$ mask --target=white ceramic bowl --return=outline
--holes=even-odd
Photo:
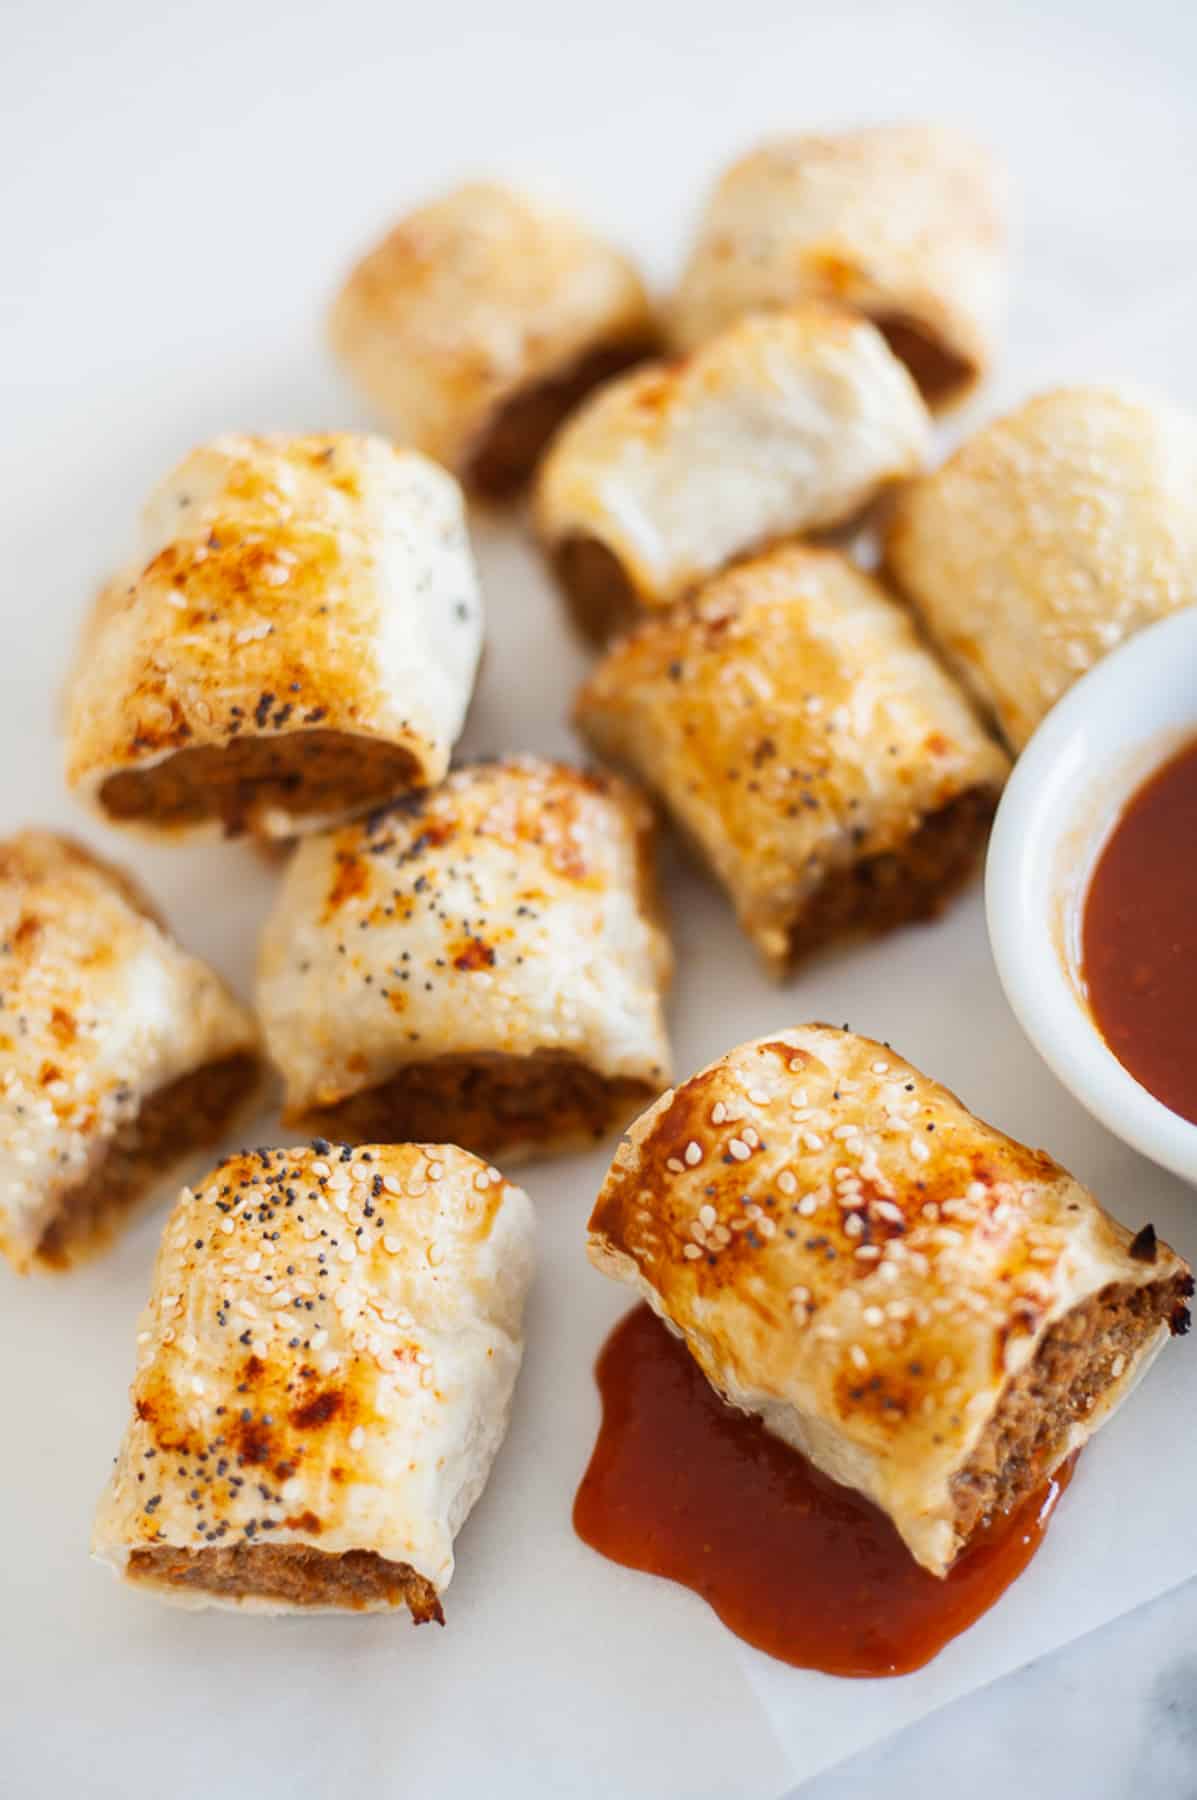
[[[1024,1030],[1057,1076],[1100,1122],[1154,1161],[1197,1185],[1197,1126],[1170,1111],[1134,1078],[1107,1047],[1087,1006],[1079,959],[1081,908],[1096,859],[1124,805],[1148,774],[1197,731],[1197,604],[1141,632],[1104,659],[1063,696],[1034,734],[1018,761],[998,809],[986,868],[986,906],[990,940],[1002,986]]]

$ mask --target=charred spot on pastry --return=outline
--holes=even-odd
[[[1128,1253],[1134,1260],[1148,1264],[1155,1263],[1157,1252],[1157,1236],[1153,1225],[1149,1222],[1142,1227],[1130,1244]]]

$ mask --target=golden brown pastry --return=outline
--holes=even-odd
[[[67,1266],[105,1244],[136,1203],[188,1153],[216,1142],[257,1089],[258,1062],[254,1022],[212,971],[173,942],[135,881],[66,837],[28,829],[0,844],[0,1252],[18,1269]]]
[[[105,588],[85,629],[67,699],[67,779],[108,821],[167,835],[219,829],[277,838],[309,830],[440,778],[465,716],[482,645],[481,605],[457,483],[428,460],[373,437],[337,434],[305,437],[224,437],[188,456],[152,494],[143,515],[140,556],[122,580]]]
[[[289,864],[262,941],[257,998],[269,1052],[284,1076],[287,1121],[353,1141],[429,1136],[438,1124],[469,1149],[505,1159],[592,1143],[620,1125],[668,1082],[670,1060],[661,1007],[671,956],[656,919],[651,866],[651,812],[638,795],[618,781],[523,757],[459,769],[438,789],[324,837],[305,840]]]
[[[872,319],[908,366],[931,406],[957,401],[989,369],[1004,308],[1006,238],[1004,181],[987,152],[954,131],[929,126],[881,126],[832,134],[804,133],[770,142],[742,157],[724,173],[709,200],[673,305],[671,330],[679,347],[689,350],[746,312],[812,298],[836,301]]]
[[[711,1382],[729,1402],[755,1415],[835,1480],[860,1491],[888,1513],[917,1561],[940,1576],[982,1522],[1015,1506],[1112,1414],[1170,1335],[1187,1329],[1192,1278],[1185,1264],[1145,1226],[1134,1238],[1046,1153],[1025,1148],[976,1118],[953,1096],[879,1043],[822,1025],[808,1024],[741,1046],[659,1100],[622,1141],[589,1223],[589,1255],[600,1270],[632,1286],[683,1339]]]
[[[1040,720],[1071,683],[1118,643],[1145,625],[1197,600],[1197,419],[1148,397],[1122,390],[1079,387],[1046,392],[978,432],[939,469],[900,495],[885,545],[889,569],[939,646],[997,722],[1013,749],[1021,749]]]
[[[497,183],[474,181],[420,207],[406,217],[353,269],[335,304],[330,324],[333,347],[362,392],[398,437],[448,465],[475,489],[502,498],[522,484],[554,427],[593,385],[652,351],[659,339],[643,284],[630,261],[569,214]]]
[[[483,1489],[506,1429],[522,1348],[522,1312],[533,1269],[534,1221],[530,1200],[495,1170],[453,1146],[383,1145],[349,1151],[321,1143],[312,1148],[248,1152],[222,1163],[194,1191],[184,1189],[163,1233],[148,1309],[140,1321],[132,1416],[94,1524],[93,1553],[130,1581],[180,1605],[273,1612],[386,1611],[407,1606],[415,1622],[442,1618],[441,1597],[453,1574],[453,1539]]]
[[[780,539],[840,525],[858,515],[880,491],[924,466],[930,435],[929,417],[911,377],[868,321],[821,306],[809,305],[741,319],[680,361],[644,365],[598,390],[561,430],[541,466],[536,491],[537,529],[585,628],[600,637],[638,609],[668,604],[735,559]]]
[[[880,585],[836,552],[791,545],[734,568],[669,612],[649,619],[610,650],[580,692],[576,723],[600,754],[632,769],[656,792],[728,890],[745,930],[777,970],[829,936],[854,927],[880,929],[933,913],[973,866],[1007,771],[1007,758],[979,725],[963,696],[918,639],[905,613]]]

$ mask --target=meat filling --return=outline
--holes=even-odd
[[[142,769],[127,769],[108,777],[100,791],[101,804],[112,818],[170,827],[219,820],[227,837],[260,826],[266,813],[280,809],[296,815],[346,815],[371,808],[420,783],[421,770],[413,754],[405,748],[373,738],[336,731],[311,729],[266,736],[239,737],[224,745],[196,746],[179,750],[161,762]]]
[[[968,389],[976,379],[977,371],[972,363],[951,351],[943,341],[906,315],[894,314],[876,317],[874,322],[895,355],[905,364],[929,407],[933,409],[947,404]]]
[[[608,1080],[571,1056],[539,1051],[529,1056],[448,1056],[408,1066],[387,1081],[352,1096],[334,1106],[302,1114],[305,1126],[335,1141],[354,1143],[451,1141],[483,1157],[497,1157],[515,1147],[584,1143],[601,1139],[655,1097],[657,1089],[639,1080]]]
[[[790,956],[793,961],[839,934],[856,930],[882,932],[912,921],[935,916],[968,876],[984,843],[998,797],[992,791],[973,788],[927,816],[900,849],[865,858],[846,869],[830,874],[808,901],[790,931]]]
[[[586,639],[601,646],[616,634],[629,629],[644,615],[635,590],[616,555],[596,538],[574,535],[564,539],[554,551],[554,568],[576,625]]]
[[[1008,1383],[1000,1404],[967,1466],[954,1479],[955,1525],[963,1541],[991,1517],[1013,1510],[1041,1481],[1063,1456],[1071,1426],[1085,1419],[1109,1387],[1118,1380],[1142,1347],[1165,1324],[1183,1331],[1187,1318],[1184,1302],[1192,1287],[1189,1277],[1183,1275],[1147,1287],[1112,1284],[1062,1318],[1046,1334],[1030,1364]]]
[[[467,483],[478,493],[497,500],[510,497],[526,482],[554,430],[594,387],[652,354],[657,345],[644,339],[631,339],[594,349],[560,373],[514,394],[496,413],[476,449],[466,475]]]
[[[239,1544],[191,1550],[162,1545],[134,1551],[129,1558],[128,1579],[149,1585],[188,1588],[216,1595],[252,1596],[292,1606],[335,1607],[358,1611],[381,1604],[392,1607],[408,1606],[415,1624],[444,1619],[436,1587],[408,1564],[389,1561],[373,1552],[355,1550],[333,1555],[304,1545]]]
[[[188,1153],[217,1139],[256,1085],[258,1065],[255,1056],[245,1053],[210,1063],[149,1095],[135,1118],[120,1130],[98,1166],[84,1182],[63,1194],[60,1208],[43,1233],[36,1255],[41,1265],[61,1270],[95,1252],[108,1241],[123,1218],[169,1168]]]

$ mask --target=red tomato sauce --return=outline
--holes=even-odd
[[[863,1497],[819,1474],[806,1459],[718,1397],[682,1343],[671,1336],[645,1305],[615,1327],[596,1364],[604,1412],[599,1438],[574,1504],[574,1525],[581,1539],[615,1562],[669,1578],[698,1592],[735,1634],[781,1661],[842,1676],[894,1676],[920,1668],[992,1606],[1033,1557],[1072,1470],[1071,1461],[998,1527],[972,1541],[943,1580],[916,1564],[888,1518]]]
[[[1082,930],[1083,973],[1092,1013],[1110,1049],[1140,1083],[1179,1116],[1197,1123],[1197,743],[1196,739],[1171,758],[1138,789],[1123,812],[1098,861],[1085,899]]]

